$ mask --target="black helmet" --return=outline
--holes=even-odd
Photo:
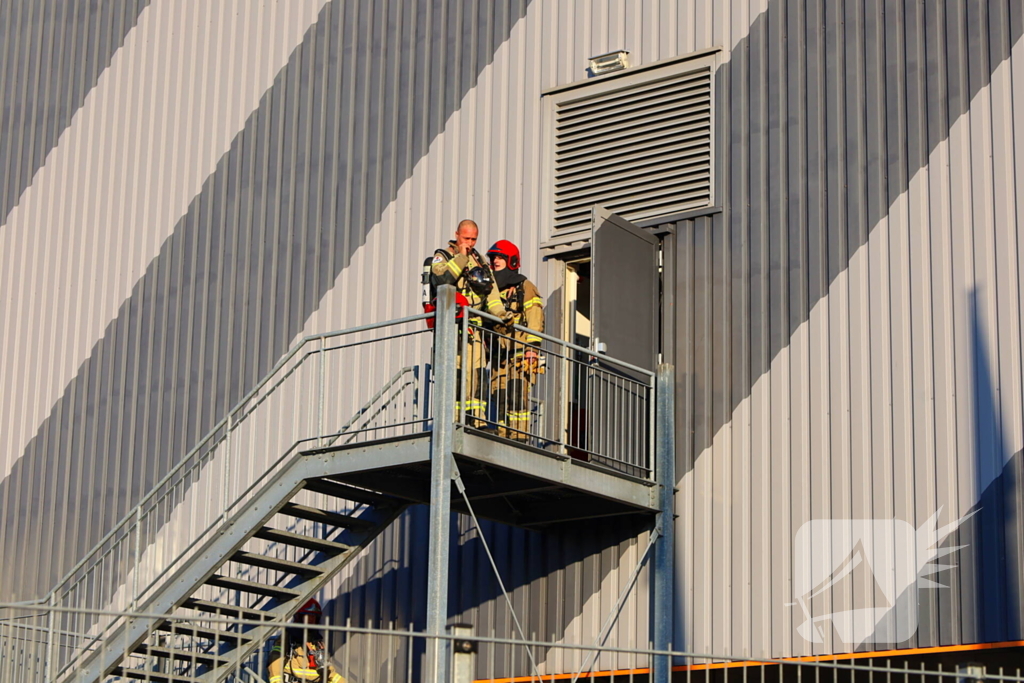
[[[488,269],[481,267],[473,267],[466,275],[466,280],[471,290],[480,296],[485,297],[491,290],[493,286],[493,277]]]

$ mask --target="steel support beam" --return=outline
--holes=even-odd
[[[449,285],[438,287],[433,350],[434,373],[433,432],[432,430],[426,629],[428,637],[426,681],[447,682],[447,641],[439,637],[446,634],[448,603],[448,581],[451,507],[450,502],[453,461],[453,445],[457,365],[456,367],[457,342],[455,308],[455,288]]]
[[[659,488],[659,511],[655,522],[660,534],[655,544],[651,595],[653,622],[653,645],[655,650],[670,650],[673,638],[675,605],[674,600],[674,524],[675,450],[674,372],[673,365],[660,364],[657,370],[655,398],[656,403],[655,428],[655,460],[656,478]],[[671,675],[671,656],[656,656],[652,664],[652,683],[669,683]]]

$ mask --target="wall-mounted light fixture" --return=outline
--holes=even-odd
[[[624,69],[629,67],[628,56],[629,52],[624,50],[619,50],[599,55],[589,58],[589,66],[588,70],[591,76],[597,76]]]

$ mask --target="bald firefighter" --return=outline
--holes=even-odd
[[[345,683],[345,679],[328,664],[324,640],[318,629],[314,627],[319,625],[322,613],[320,605],[315,599],[309,599],[297,613],[294,619],[298,626],[287,629],[283,637],[273,645],[267,664],[270,683]]]
[[[502,335],[499,341],[499,349],[491,382],[491,402],[496,407],[499,424],[499,436],[524,441],[529,439],[530,406],[529,401],[530,389],[544,371],[539,350],[542,338],[531,332],[544,332],[543,300],[536,286],[519,271],[521,264],[520,252],[517,246],[508,240],[499,240],[487,252],[503,304],[509,313],[507,320],[510,324],[495,329]],[[514,324],[529,330],[516,330],[510,325]]]
[[[432,297],[437,287],[446,284],[454,285],[458,293],[463,295],[469,303],[469,307],[484,311],[501,318],[507,317],[507,313],[493,279],[490,267],[475,249],[479,230],[475,221],[465,219],[458,224],[454,239],[444,248],[436,250],[429,264],[429,283]],[[466,359],[462,358],[463,344],[460,338],[458,365],[460,372],[466,371],[465,390],[465,409],[469,426],[483,426],[487,408],[484,393],[483,373],[486,363],[484,343],[471,329],[469,339],[465,340]],[[469,323],[478,326],[482,324],[480,316],[470,316]],[[457,385],[462,386],[461,373]],[[456,410],[460,410],[461,404],[457,403]]]

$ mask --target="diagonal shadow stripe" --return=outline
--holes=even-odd
[[[23,561],[23,570],[0,576],[0,601],[42,595],[275,363],[304,324],[436,136],[527,9],[528,1],[490,3],[444,0],[350,3],[334,0],[325,7],[161,249],[0,488],[3,531],[0,554],[15,552]],[[441,45],[462,60],[436,58]]]
[[[676,292],[680,309],[674,332],[680,397],[678,472],[685,476],[750,393],[832,285],[920,172],[1002,65],[1024,33],[1024,6],[1015,1],[956,0],[944,3],[871,0],[816,0],[795,4],[772,0],[717,73],[716,90],[723,158],[720,164],[723,214],[678,223]],[[918,647],[971,638],[970,633],[939,634],[939,624],[929,623],[919,631]],[[756,443],[750,477],[771,476],[764,443]],[[782,630],[781,609],[756,603],[755,609],[769,610],[773,628]],[[948,620],[953,611],[946,591],[933,611]],[[694,646],[694,637],[677,622],[676,642]],[[774,635],[775,649],[762,655],[781,656],[782,635]]]
[[[685,260],[691,250],[702,258],[723,257],[724,271],[697,273],[702,296],[715,278],[739,277],[749,267],[751,343],[749,385],[732,389],[730,410],[703,415],[704,406],[695,405],[694,424],[707,424],[692,444],[694,454],[702,452],[776,356],[789,345],[792,334],[809,319],[810,312],[883,219],[895,201],[908,191],[910,179],[928,164],[929,155],[948,138],[951,129],[1024,33],[1024,6],[1014,2],[891,3],[883,26],[866,19],[881,1],[811,2],[803,13],[787,10],[787,3],[776,0],[753,22],[750,34],[736,45],[730,61],[720,68],[716,85],[717,98],[732,104],[724,115],[728,140],[723,167],[724,213],[684,223],[679,256]],[[725,291],[716,281],[715,299]],[[789,121],[780,118],[788,105]],[[723,339],[726,348],[737,340]],[[767,329],[766,339],[755,333]],[[695,287],[691,280],[679,287]]]
[[[5,224],[8,216],[79,109],[131,29],[151,0],[126,0],[115,2],[68,0],[23,0],[5,3],[0,12],[0,121],[0,226]]]

